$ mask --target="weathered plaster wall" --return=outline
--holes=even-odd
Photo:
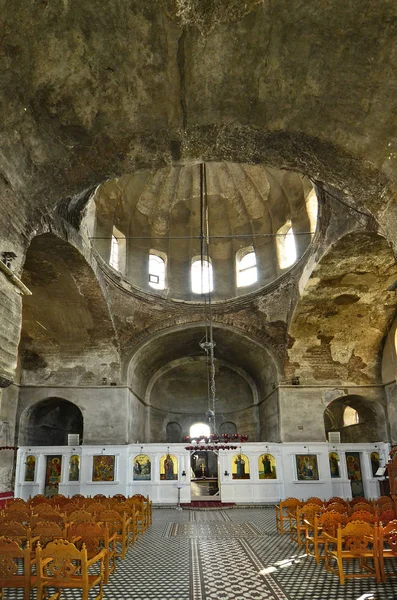
[[[385,385],[385,391],[387,402],[387,407],[388,423],[390,430],[390,442],[393,444],[397,444],[397,386],[395,382]]]
[[[148,408],[142,400],[130,389],[128,389],[128,443],[150,441],[148,430],[149,421],[148,420]],[[121,415],[121,418],[125,418],[125,415]]]
[[[83,441],[87,444],[127,444],[129,435],[128,429],[129,397],[128,388],[124,387],[103,386],[99,387],[75,387],[71,388],[63,387],[25,387],[20,387],[17,420],[19,426],[21,417],[27,408],[44,399],[52,397],[63,398],[77,405],[83,413],[84,423]],[[25,431],[20,430],[18,440],[18,444],[24,444]]]
[[[308,387],[300,385],[298,386],[282,386],[279,390],[280,414],[280,433],[281,441],[322,441],[326,439],[324,423],[324,411],[334,399],[333,395],[334,389],[327,387]],[[357,398],[361,397],[368,405],[373,407],[374,412],[371,416],[371,420],[365,424],[361,423],[361,433],[358,438],[368,442],[381,440],[388,441],[389,437],[388,428],[386,420],[386,402],[383,386],[365,387],[345,387],[347,397],[351,395]],[[351,430],[344,436],[347,442],[351,440],[354,434]]]
[[[259,404],[258,408],[259,412],[260,430],[260,440],[264,441],[279,442],[280,440],[280,423],[279,398],[278,389],[276,388],[262,401]]]

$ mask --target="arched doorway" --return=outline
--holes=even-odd
[[[214,451],[198,450],[191,453],[191,495],[192,501],[204,501],[219,500],[218,464],[218,456]]]
[[[58,446],[67,445],[68,441],[68,434],[78,434],[81,443],[83,436],[83,416],[81,410],[73,403],[62,398],[52,397],[39,402],[28,409],[21,417],[20,440],[20,445],[39,446]]]

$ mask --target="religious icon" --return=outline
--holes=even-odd
[[[296,455],[297,477],[298,481],[310,481],[319,480],[318,466],[317,459],[317,455]]]
[[[107,481],[114,481],[115,477],[115,455],[93,455],[93,464],[92,481],[104,482]]]
[[[178,477],[177,460],[175,456],[168,454],[161,457],[160,462],[160,480],[177,480]]]
[[[380,456],[378,452],[372,452],[370,456],[372,472],[372,476],[374,477],[380,465]]]
[[[339,464],[339,457],[337,453],[335,452],[330,452],[329,455],[329,461],[331,478],[338,478],[340,477]]]
[[[351,484],[352,496],[353,498],[357,496],[364,496],[364,487],[362,479],[360,456],[359,452],[346,452],[346,461],[348,476]]]
[[[258,463],[259,479],[276,479],[277,476],[276,473],[275,459],[273,455],[269,454],[263,454],[258,458]]]
[[[249,464],[249,460],[247,456],[243,454],[240,454],[233,457],[232,462],[232,479],[249,479],[250,477]]]
[[[79,455],[73,455],[70,457],[69,466],[69,481],[72,482],[79,481],[80,462],[80,458]]]
[[[147,481],[151,481],[151,462],[149,457],[143,453],[139,455],[135,456],[134,460],[133,469],[133,480]]]
[[[45,494],[48,498],[57,494],[58,494],[59,485],[61,477],[62,457],[61,455],[54,456],[50,454],[47,458],[46,470],[45,485]]]
[[[36,457],[32,455],[30,455],[26,457],[25,473],[25,482],[34,482],[35,478]]]

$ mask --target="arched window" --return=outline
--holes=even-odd
[[[344,426],[354,425],[359,423],[359,416],[357,411],[353,408],[349,406],[346,406],[343,413],[343,422]]]
[[[316,229],[318,212],[318,202],[316,194],[314,189],[312,189],[306,198],[305,202],[306,204],[306,211],[309,219],[310,225],[310,233],[314,233]]]
[[[196,258],[192,260],[191,271],[191,284],[192,292],[196,294],[207,294],[213,291],[213,271],[211,262],[207,259],[201,260],[200,258]]]
[[[163,259],[158,252],[151,250],[149,254],[149,286],[154,289],[161,290],[165,290],[165,255]]]
[[[293,231],[290,220],[278,230],[276,239],[278,259],[280,269],[284,269],[290,266],[295,263],[297,257],[295,241],[295,237]]]
[[[125,269],[126,251],[126,242],[125,237],[114,225],[112,232],[110,253],[109,264],[112,268],[121,272],[124,273]]]
[[[252,247],[240,250],[236,253],[237,287],[243,287],[251,285],[257,281],[257,276],[256,255]]]
[[[118,239],[113,235],[112,234],[111,241],[111,247],[109,263],[111,267],[113,267],[115,270],[119,270],[119,250]]]
[[[207,424],[201,423],[196,423],[190,427],[190,436],[191,438],[198,439],[204,437],[209,437],[210,435],[210,428]]]

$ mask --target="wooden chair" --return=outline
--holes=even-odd
[[[78,493],[79,494],[75,494],[69,498],[71,503],[81,505],[81,503],[85,501],[86,499],[87,498],[83,495]]]
[[[297,506],[295,514],[296,515],[290,514],[290,539],[297,542],[299,549],[302,545],[306,536],[313,528],[314,516],[323,512],[323,508],[317,504],[305,504],[301,507]]]
[[[120,502],[124,502],[126,501],[126,497],[122,494],[116,494],[110,499],[115,500]]]
[[[45,496],[42,494],[38,494],[29,500],[29,503],[30,507],[35,507],[40,504],[45,504],[49,505],[49,499]]]
[[[325,509],[328,512],[338,512],[341,514],[347,514],[348,511],[348,507],[344,504],[338,503],[334,503],[328,504]]]
[[[353,506],[358,503],[367,503],[366,497],[358,496],[349,501],[350,506]]]
[[[280,532],[281,535],[283,535],[290,532],[289,527],[285,528],[285,523],[289,523],[289,514],[294,511],[296,511],[297,506],[302,506],[302,502],[296,498],[289,497],[275,506],[276,514],[276,530]]]
[[[120,556],[124,559],[128,550],[129,544],[129,519],[120,515],[115,510],[106,510],[98,515],[97,521],[108,526],[110,535],[116,534],[116,542],[120,543],[121,547],[121,551],[117,550],[116,556]]]
[[[78,503],[67,503],[62,507],[62,511],[61,511],[64,515],[68,515],[75,511],[80,510],[80,505],[79,507]]]
[[[89,505],[90,506],[85,507],[85,511],[91,514],[92,515],[97,515],[107,509],[107,508],[104,504],[97,502],[95,502]]]
[[[134,509],[136,513],[135,517],[136,525],[138,533],[144,534],[148,526],[147,510],[142,500],[133,497],[127,499],[126,504],[130,505],[131,509]]]
[[[361,502],[354,504],[351,508],[351,514],[358,511],[368,511],[366,512],[374,513],[375,509],[373,505],[366,503]]]
[[[30,543],[32,550],[36,548],[38,542],[42,546],[40,547],[45,547],[49,542],[61,538],[65,538],[66,534],[65,527],[60,527],[57,523],[53,522],[42,521],[37,523],[35,527],[31,531],[31,538]]]
[[[368,523],[354,521],[349,523],[344,527],[338,527],[337,536],[332,536],[324,532],[325,544],[325,569],[339,576],[340,583],[343,585],[347,578],[354,578],[375,577],[378,584],[381,581],[378,554],[378,531],[377,527],[373,527]],[[359,570],[347,573],[344,571],[344,561],[348,560],[351,564],[352,559],[356,559]],[[369,560],[372,560],[372,565],[369,564]]]
[[[65,527],[65,517],[59,513],[55,512],[43,512],[38,515],[34,515],[32,522],[33,526],[42,521],[51,522],[58,524],[62,529]]]
[[[340,504],[347,506],[348,506],[348,502],[344,499],[340,497],[336,496],[332,496],[325,504],[326,508],[327,507],[331,504],[337,503]]]
[[[0,523],[0,536],[6,537],[11,540],[16,542],[19,546],[24,547],[27,545],[30,539],[30,528],[25,526],[21,523],[16,522],[12,521],[8,521]]]
[[[27,502],[21,498],[12,498],[8,500],[7,500],[5,504],[5,509],[8,510],[12,510],[14,506],[17,510],[30,510],[30,508]]]
[[[347,522],[360,521],[367,523],[374,524],[378,523],[378,517],[370,512],[365,510],[354,511],[347,519]]]
[[[384,526],[390,522],[396,519],[396,514],[395,510],[391,509],[384,511],[380,513],[379,519],[380,523]]]
[[[78,510],[71,513],[67,516],[67,523],[71,524],[72,523],[78,523],[86,521],[91,521],[96,520],[91,513],[88,512],[83,510]]]
[[[305,531],[306,554],[314,556],[317,564],[325,557],[320,554],[320,546],[325,546],[325,538],[323,534],[325,533],[335,537],[337,532],[338,526],[345,524],[347,516],[338,512],[327,511],[321,514],[315,514],[314,517],[313,526],[311,527],[309,522],[305,520],[306,532]]]
[[[31,551],[28,543],[24,549],[14,540],[4,537],[0,537],[0,583],[1,597],[3,597],[3,593],[4,588],[23,588],[24,600],[29,600],[31,591],[36,585],[36,575],[31,574],[32,568]]]
[[[138,538],[139,532],[138,514],[135,509],[135,505],[132,505],[125,502],[119,502],[114,504],[113,509],[121,516],[129,520],[129,526],[130,540],[132,546]]]
[[[6,520],[11,521],[19,522],[26,526],[30,526],[33,522],[34,518],[32,514],[24,510],[16,510],[16,508],[12,510],[6,510],[4,514]]]
[[[389,522],[387,525],[379,527],[379,559],[381,579],[384,583],[388,577],[397,577],[397,572],[390,572],[385,570],[385,559],[393,559],[395,563],[397,556],[397,520]]]
[[[104,565],[106,550],[102,550],[90,559],[88,559],[87,550],[84,544],[81,550],[77,549],[75,545],[63,539],[59,539],[49,542],[45,548],[41,548],[40,544],[37,545],[36,552],[37,578],[37,599],[43,598],[43,591],[46,595],[48,588],[56,588],[48,600],[59,600],[62,589],[82,589],[82,600],[88,600],[90,590],[97,586],[100,588],[94,600],[101,600],[103,596]],[[97,572],[93,573],[90,569],[93,565],[97,565]]]
[[[105,501],[109,498],[103,494],[97,494],[93,496],[93,498],[96,502],[101,503],[103,501]]]
[[[383,506],[383,504],[393,503],[392,497],[383,495],[384,496],[380,496],[375,502],[375,504],[379,507]]]
[[[78,549],[82,548],[84,543],[87,550],[87,556],[90,559],[99,553],[102,549],[106,550],[105,560],[104,583],[108,583],[110,574],[116,571],[116,557],[117,553],[116,544],[116,533],[110,534],[108,527],[94,522],[84,522],[76,525],[70,530],[70,541],[75,544]]]
[[[317,497],[311,497],[304,501],[305,504],[316,504],[319,506],[323,507],[324,505],[324,500],[321,499]]]
[[[144,496],[141,494],[136,494],[130,499],[138,499],[142,504],[145,510],[146,516],[146,520],[147,524],[146,527],[149,527],[152,522],[152,503],[149,498],[148,496]]]

